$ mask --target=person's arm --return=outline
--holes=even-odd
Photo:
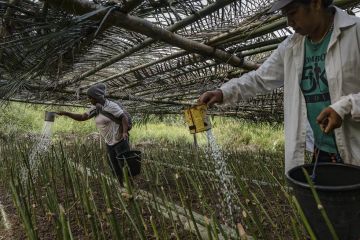
[[[329,133],[335,129],[340,127],[342,124],[342,117],[331,107],[327,107],[320,113],[316,119],[317,122],[324,133]]]
[[[351,114],[351,118],[355,121],[360,121],[360,93],[355,94],[351,94],[343,97],[339,100],[323,110],[317,118],[317,122],[325,133],[329,133],[335,129],[341,127],[345,115]]]
[[[119,126],[119,130],[122,131],[122,138],[125,140],[129,139],[128,138],[128,134],[129,124],[128,119],[125,113],[124,113],[119,117],[121,117],[122,125],[122,130]]]
[[[222,93],[222,104],[226,104],[237,103],[244,100],[254,97],[258,94],[264,94],[268,93],[277,88],[284,86],[284,59],[285,51],[287,47],[289,39],[287,39],[279,45],[277,49],[273,51],[271,55],[256,71],[252,71],[248,73],[244,74],[238,78],[234,78],[227,82],[222,85],[219,89]]]
[[[238,78],[234,78],[224,84],[218,89],[212,91],[208,91],[204,93],[199,97],[198,102],[200,104],[206,104],[211,107],[215,103],[223,104],[239,102],[239,101],[254,97],[259,93],[266,93],[284,85],[284,53],[289,40],[285,40],[259,68],[255,71],[250,72]]]
[[[217,103],[221,104],[223,101],[223,94],[221,90],[219,89],[215,89],[217,90],[209,91],[208,91],[204,93],[200,96],[198,100],[198,104],[206,104],[210,107],[216,103]]]
[[[85,121],[89,119],[90,119],[90,117],[88,113],[79,114],[75,113],[68,112],[64,111],[57,112],[57,114],[61,116],[66,116],[73,119],[73,120],[80,121]]]

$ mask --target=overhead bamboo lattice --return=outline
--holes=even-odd
[[[101,81],[107,84],[109,98],[121,99],[130,112],[163,114],[170,113],[180,113],[183,107],[196,102],[199,95],[205,91],[218,87],[224,82],[255,68],[292,32],[286,25],[285,19],[277,14],[266,14],[272,0],[120,0],[108,1],[92,0],[49,0],[41,1],[19,0],[0,1],[0,12],[2,19],[0,34],[0,95],[2,100],[14,100],[35,103],[74,105],[87,105],[86,88]],[[278,120],[282,118],[282,89],[278,90],[232,107],[214,108],[211,113],[257,119]],[[359,12],[360,0],[335,0],[336,5],[355,13]]]

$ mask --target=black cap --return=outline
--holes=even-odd
[[[279,10],[286,6],[292,2],[296,0],[279,0],[277,1],[273,4],[271,8],[268,12],[270,12],[271,13]]]

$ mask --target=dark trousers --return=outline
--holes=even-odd
[[[120,157],[122,153],[126,152],[131,150],[130,149],[129,143],[127,140],[123,140],[118,143],[114,145],[110,146],[111,145],[107,145],[108,158],[108,162],[112,171],[113,174],[117,177],[119,181],[121,186],[123,185],[123,176],[122,169],[124,165],[124,159]]]

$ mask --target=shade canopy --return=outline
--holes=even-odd
[[[196,102],[199,95],[205,91],[219,87],[223,83],[234,77],[257,68],[292,31],[286,27],[286,20],[276,13],[267,13],[273,2],[269,0],[238,1],[230,0],[116,0],[112,1],[62,0],[33,1],[29,0],[8,0],[0,4],[0,14],[2,18],[0,50],[0,95],[3,100],[21,101],[35,103],[87,106],[86,90],[93,85],[100,82],[107,84],[107,97],[121,100],[126,108],[132,113],[180,113],[183,108]],[[231,107],[213,108],[211,113],[251,118],[282,119],[282,90],[278,89],[268,95],[264,95]],[[336,5],[355,12],[359,12],[360,0],[337,0]]]

